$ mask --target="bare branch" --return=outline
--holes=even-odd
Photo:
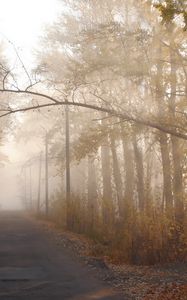
[[[3,81],[3,89],[5,89],[5,83],[7,78],[10,73],[10,71],[7,71],[4,77],[2,83]]]
[[[16,93],[17,94],[28,94],[40,97],[45,98],[52,101],[53,102],[57,103],[61,103],[61,101],[59,101],[56,99],[48,95],[42,93],[31,91],[27,90],[29,89],[24,90],[20,90],[4,89],[0,89],[0,92]]]
[[[13,47],[16,54],[25,72],[25,73],[29,80],[30,84],[31,85],[32,85],[32,81],[30,76],[21,58],[16,47],[13,42],[9,40],[9,42]]]
[[[133,122],[140,125],[147,126],[151,128],[156,129],[162,132],[175,136],[184,140],[187,140],[187,134],[178,131],[178,128],[175,130],[155,122],[149,121],[151,120],[142,119],[136,116],[132,116],[127,112],[119,112],[112,109],[100,107],[96,105],[93,105],[79,102],[73,102],[63,101],[61,102],[45,94],[23,90],[19,91],[12,90],[6,89],[7,90],[0,89],[0,92],[19,93],[36,95],[43,98],[48,99],[52,101],[52,103],[48,103],[29,107],[23,108],[19,108],[14,110],[8,111],[0,116],[1,117],[5,117],[5,116],[19,112],[23,112],[32,110],[36,110],[40,108],[56,106],[69,105],[71,106],[82,107],[90,109],[97,111],[104,112],[117,117],[121,119],[121,120],[125,120],[131,122]]]
[[[41,80],[37,80],[39,81],[36,81],[28,86],[27,87],[25,90],[28,91],[28,90],[36,85],[41,82]]]

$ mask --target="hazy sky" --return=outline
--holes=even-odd
[[[32,68],[32,63],[34,59],[34,49],[36,49],[40,36],[42,36],[45,25],[53,22],[60,12],[62,8],[60,0],[0,0],[0,38],[3,42],[5,47],[5,53],[11,64],[15,61],[16,55],[11,43],[15,45],[24,63],[27,68]],[[4,143],[4,152],[9,156],[10,164],[5,164],[5,167],[0,168],[0,187],[1,191],[0,200],[0,204],[4,209],[20,207],[21,203],[19,195],[20,193],[20,185],[19,181],[20,169],[18,166],[17,162],[24,160],[24,156],[29,156],[29,151],[23,155],[23,150],[20,145],[12,141]],[[10,40],[11,44],[7,41]]]
[[[28,63],[32,61],[33,48],[35,47],[39,37],[42,35],[42,31],[45,25],[54,21],[59,12],[62,7],[60,1],[61,0],[0,0],[0,39],[6,40],[7,39],[14,43],[18,49],[23,59]],[[14,52],[11,45],[9,44],[6,50],[6,54],[10,57],[16,57]],[[6,44],[7,47],[7,41]]]

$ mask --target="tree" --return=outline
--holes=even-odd
[[[93,235],[106,245],[112,245],[119,256],[139,263],[154,262],[167,258],[165,253],[178,253],[176,240],[182,242],[184,233],[185,191],[183,187],[185,171],[185,148],[183,144],[187,141],[186,126],[186,106],[185,102],[186,84],[186,44],[183,33],[175,25],[163,27],[159,24],[158,15],[142,2],[117,0],[113,1],[108,0],[72,1],[67,2],[67,8],[57,22],[47,30],[42,49],[38,55],[39,66],[34,71],[39,79],[24,89],[10,87],[10,73],[6,71],[3,78],[1,92],[16,95],[29,95],[28,102],[16,107],[12,105],[3,109],[1,117],[19,112],[38,110],[45,108],[49,110],[48,118],[56,119],[55,127],[50,131],[54,142],[50,148],[55,160],[61,179],[61,191],[64,190],[64,174],[65,166],[64,123],[57,115],[58,108],[63,106],[68,107],[71,152],[69,158],[72,181],[66,217],[68,228]],[[63,191],[59,200],[63,203]],[[76,182],[82,184],[81,189]]]
[[[160,11],[162,19],[163,19],[163,23],[169,24],[174,20],[176,16],[180,16],[181,15],[183,19],[184,26],[183,27],[185,31],[187,28],[187,1],[181,0],[176,0],[178,1],[172,0],[160,0],[162,1],[157,1],[159,2],[153,5]]]

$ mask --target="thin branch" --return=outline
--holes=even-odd
[[[36,85],[42,81],[40,80],[37,81],[33,83],[28,86],[27,87],[25,90],[28,91],[28,90]]]
[[[0,92],[17,93],[15,94],[28,94],[44,98],[51,100],[53,102],[57,103],[61,103],[61,101],[59,101],[56,99],[48,95],[42,93],[31,91],[27,90],[29,89],[24,90],[20,90],[4,89],[0,89]]]
[[[2,83],[3,81],[3,89],[5,89],[5,82],[7,78],[10,73],[10,71],[7,71],[4,77]]]
[[[93,119],[91,120],[94,121],[101,121],[115,117],[117,116],[113,115],[109,115],[109,116],[101,118]]]
[[[30,76],[21,58],[16,47],[13,42],[9,40],[9,42],[13,47],[16,54],[25,72],[25,73],[29,80],[30,84],[31,85],[32,85],[32,81]]]
[[[110,103],[101,96],[96,94],[92,92],[89,93],[102,101],[108,105],[108,106],[112,106],[111,103]]]

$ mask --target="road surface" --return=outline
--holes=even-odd
[[[0,212],[0,299],[4,300],[8,299],[17,300],[60,300],[67,299],[74,300],[95,299],[120,300],[124,298],[118,295],[109,287],[103,282],[96,278],[95,273],[76,258],[65,249],[56,245],[43,230],[38,223],[32,220],[20,213],[10,212]]]

